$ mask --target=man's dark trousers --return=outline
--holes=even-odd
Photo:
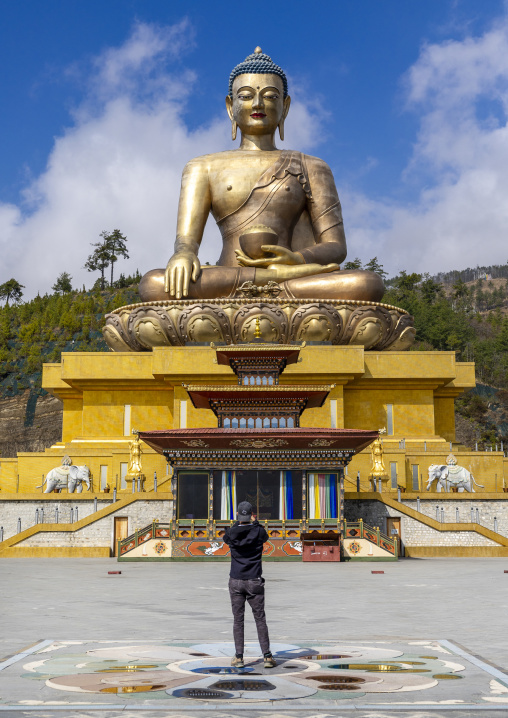
[[[253,579],[241,579],[229,578],[229,589],[234,620],[233,630],[236,654],[244,654],[244,625],[245,601],[247,600],[252,610],[256,625],[261,650],[264,655],[270,651],[270,645],[265,613],[265,580],[261,577]]]

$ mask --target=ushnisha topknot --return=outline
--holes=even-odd
[[[232,90],[234,79],[241,74],[274,74],[280,77],[283,83],[284,99],[288,94],[288,89],[287,78],[282,68],[277,65],[272,61],[271,57],[263,53],[259,46],[255,48],[254,53],[248,56],[243,62],[238,64],[231,72],[229,80],[229,96],[232,97]]]

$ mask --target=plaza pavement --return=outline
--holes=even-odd
[[[267,614],[272,642],[369,640],[398,639],[449,639],[508,673],[508,567],[508,559],[404,559],[397,562],[322,564],[265,562],[264,573],[267,583]],[[113,559],[4,559],[0,561],[0,660],[42,639],[65,640],[193,641],[201,643],[232,640],[231,614],[227,589],[229,563],[193,562],[118,563]],[[501,706],[486,705],[468,712],[451,706],[442,710],[395,711],[400,718],[454,718],[502,715]],[[270,710],[241,710],[242,716],[347,716],[353,712],[286,712],[273,706]],[[121,711],[72,711],[72,718],[142,715],[128,708]],[[29,715],[34,718],[64,714],[45,710],[0,711],[0,717]],[[394,715],[392,709],[354,712],[355,718],[385,718]],[[247,608],[246,641],[257,638],[251,614]],[[205,716],[206,710],[168,711],[167,716]],[[238,713],[226,705],[212,715],[230,718]],[[142,716],[163,715],[146,709]],[[108,575],[108,571],[122,571],[121,575]]]

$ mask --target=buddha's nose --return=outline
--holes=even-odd
[[[252,104],[253,109],[261,109],[264,107],[264,103],[263,98],[260,94],[256,94],[254,97],[253,102],[253,106]]]

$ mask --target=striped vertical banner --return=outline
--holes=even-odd
[[[279,513],[279,518],[284,521],[289,519],[290,520],[294,518],[293,507],[293,496],[292,475],[292,471],[286,471],[280,470]]]
[[[236,476],[234,471],[222,471],[221,494],[221,520],[234,520],[236,513]]]
[[[323,474],[309,473],[308,477],[309,479],[308,501],[309,511],[308,513],[309,519],[314,519],[337,518],[337,478],[335,474]]]

